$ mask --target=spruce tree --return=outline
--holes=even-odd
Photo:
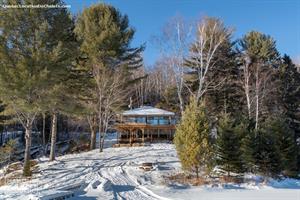
[[[212,157],[213,149],[210,143],[210,136],[209,123],[205,111],[204,104],[198,105],[195,99],[191,98],[189,105],[187,105],[180,122],[176,129],[174,141],[178,155],[182,165],[183,169],[189,172],[196,173],[197,179],[199,176],[199,172],[204,171],[209,172],[212,161]]]
[[[281,171],[280,153],[276,145],[277,138],[273,134],[268,131],[264,129],[260,128],[260,129],[256,130],[245,137],[243,141],[243,156],[245,164],[245,168],[246,168],[248,172],[258,173],[266,177],[278,177]]]
[[[276,147],[280,157],[280,163],[279,163],[281,171],[280,171],[283,175],[292,177],[296,177],[297,175],[297,145],[295,140],[294,139],[294,130],[290,129],[286,122],[284,117],[278,117],[273,119],[271,118],[266,121],[264,129],[270,134],[271,134],[275,137]]]
[[[223,114],[221,118],[218,123],[218,129],[216,145],[216,151],[217,163],[220,168],[221,169],[226,172],[228,176],[230,176],[230,172],[237,173],[237,174],[243,172],[243,168],[241,148],[241,136],[240,136],[238,131],[236,131],[235,123],[234,122],[228,114]]]
[[[243,171],[248,172],[254,172],[255,170],[255,164],[253,156],[254,149],[256,144],[255,145],[254,139],[255,135],[254,132],[255,122],[252,120],[247,119],[249,118],[241,118],[239,122],[235,128],[235,131],[240,135],[241,139],[241,149],[243,165]]]
[[[281,112],[285,119],[286,123],[292,132],[294,132],[294,140],[295,142],[300,139],[300,122],[299,124],[300,118],[299,110],[300,104],[300,74],[296,66],[292,61],[288,55],[283,55],[282,62],[278,70],[277,76],[278,84],[278,92],[279,96],[278,100],[279,108]],[[297,147],[298,157],[298,172],[300,172],[300,143]]]

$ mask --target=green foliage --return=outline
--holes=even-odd
[[[14,111],[17,115],[19,120],[26,130],[26,149],[30,149],[31,139],[30,131],[33,122],[37,114],[42,110],[45,105],[53,105],[53,97],[48,97],[46,102],[44,98],[57,82],[65,82],[62,73],[66,68],[70,67],[70,60],[72,56],[73,45],[69,45],[72,35],[72,20],[67,9],[57,8],[58,9],[48,8],[41,9],[6,9],[1,9],[0,16],[0,28],[1,32],[0,37],[0,87],[1,97]],[[17,1],[13,0],[8,0],[5,4],[40,4],[38,0]],[[25,156],[24,163],[24,175],[29,174],[30,170],[30,166],[29,162],[30,156]],[[59,0],[47,0],[48,4],[64,4]]]
[[[279,95],[278,102],[279,100],[279,106],[282,114],[286,119],[286,121],[290,129],[292,129],[295,133],[296,138],[300,138],[300,125],[298,121],[300,121],[299,109],[300,105],[300,73],[298,72],[296,67],[291,60],[289,56],[284,55],[282,59],[282,63],[278,70],[278,88],[277,88]]]
[[[10,140],[2,147],[0,147],[0,162],[10,162],[14,153],[16,149],[16,141],[14,140]]]
[[[270,63],[279,59],[279,54],[276,48],[276,43],[274,39],[268,35],[256,31],[252,31],[247,34],[243,38],[240,42],[242,49],[246,51],[247,57],[248,55],[252,62],[259,62],[257,61],[263,62]]]
[[[209,172],[211,166],[212,160],[212,152],[213,154],[212,146],[210,143],[210,136],[209,123],[205,111],[204,105],[203,103],[199,106],[197,102],[192,98],[190,104],[186,108],[183,114],[180,124],[177,126],[174,141],[178,155],[182,165],[183,169],[190,172],[194,172],[198,175],[200,171]]]
[[[285,122],[285,120],[282,116],[281,118],[269,119],[265,122],[265,128],[264,126],[265,131],[274,136],[276,144],[277,152],[279,153],[280,159],[280,165],[281,173],[286,176],[292,177],[296,177],[297,175],[297,145],[294,139],[294,133]]]
[[[245,137],[243,145],[243,155],[246,166],[247,171],[254,173],[259,173],[264,176],[277,176],[280,171],[280,161],[279,152],[277,151],[275,137],[267,132],[261,130],[257,130],[257,131]]]
[[[65,52],[66,48],[62,48],[62,42],[64,34],[65,29],[59,28],[64,26],[66,18],[65,16],[69,16],[66,9],[20,9],[16,13],[14,9],[5,9],[0,11],[0,28],[3,32],[0,36],[0,81],[2,97],[7,103],[14,104],[14,109],[18,109],[18,112],[22,112],[33,115],[38,112],[43,92],[49,89],[49,79],[51,80],[50,72],[53,67],[60,69],[62,60],[62,56],[68,56]],[[30,4],[34,4],[38,1],[31,0],[23,3]],[[7,4],[16,4],[16,1],[7,1]],[[59,5],[60,1],[52,1],[50,2]]]
[[[230,175],[230,172],[236,173],[240,173],[243,172],[242,152],[241,149],[241,136],[239,130],[237,130],[241,127],[235,127],[235,123],[231,117],[227,114],[223,114],[221,119],[219,120],[218,125],[218,132],[216,144],[216,151],[217,163],[219,167]]]
[[[122,15],[115,7],[103,3],[99,3],[84,10],[82,14],[79,17],[76,25],[75,32],[81,44],[81,52],[88,57],[86,61],[93,65],[87,65],[87,67],[96,67],[94,66],[109,68],[122,64],[126,68],[134,68],[140,67],[141,58],[138,60],[140,52],[144,49],[142,47],[136,48],[131,48],[130,44],[133,38],[135,32],[133,28],[129,26],[129,21],[127,15]],[[127,63],[122,63],[127,60]]]

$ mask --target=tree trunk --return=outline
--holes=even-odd
[[[101,135],[100,145],[101,143],[100,148],[100,152],[103,152],[104,144],[105,133],[103,132]]]
[[[255,121],[255,127],[256,131],[258,129],[259,115],[259,92],[260,88],[259,81],[259,76],[258,65],[256,65],[256,80],[255,82],[256,86],[255,84],[256,100],[256,106]]]
[[[183,115],[184,107],[183,99],[181,94],[178,94],[179,102],[180,106],[179,104],[181,115]]]
[[[57,130],[57,113],[53,113],[52,116],[52,128],[51,133],[52,131],[51,138],[51,142],[50,155],[49,160],[51,161],[55,160],[55,148],[56,144]]]
[[[42,127],[42,139],[43,145],[44,147],[46,143],[45,132],[45,116],[46,118],[45,113],[42,114],[43,121],[42,124],[43,122]]]
[[[90,150],[92,150],[96,148],[96,124],[95,126],[96,121],[95,116],[89,117],[88,115],[87,119],[90,127],[91,134],[90,145]]]
[[[103,152],[104,146],[104,141],[106,132],[106,128],[102,128],[102,131],[100,133],[100,141],[99,139],[100,147],[100,152]],[[100,132],[100,129],[99,130]]]
[[[44,154],[45,156],[47,151],[46,147],[46,143],[45,128],[45,124],[46,118],[45,120],[46,116],[45,113],[42,113],[42,119],[43,117],[42,126],[42,141],[44,150]]]
[[[99,135],[99,151],[102,152],[103,152],[102,141],[102,128],[101,121],[101,117],[99,114],[99,129],[98,127]]]
[[[258,129],[259,115],[259,97],[260,96],[256,95],[256,109],[255,124],[255,129],[257,130]]]
[[[200,168],[196,167],[196,178],[199,179],[199,169]]]
[[[25,135],[25,153],[24,157],[23,174],[25,176],[31,176],[30,161],[30,156],[31,158],[30,151],[31,147],[32,129],[32,121],[29,119],[26,120]]]
[[[96,133],[95,129],[91,129],[91,139],[90,143],[91,141],[90,146],[90,150],[91,150],[95,149],[96,145]]]

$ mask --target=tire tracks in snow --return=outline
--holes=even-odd
[[[119,166],[102,168],[99,173],[101,177],[102,177],[108,180],[112,183],[112,189],[115,195],[115,199],[134,200],[168,200],[155,194],[154,193],[143,186],[136,181],[131,178],[124,169],[124,167],[126,163],[122,162],[124,163],[119,163]]]

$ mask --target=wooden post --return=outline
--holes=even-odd
[[[160,130],[158,128],[158,138],[156,139],[160,140]]]
[[[142,143],[144,143],[144,129],[142,129]]]

